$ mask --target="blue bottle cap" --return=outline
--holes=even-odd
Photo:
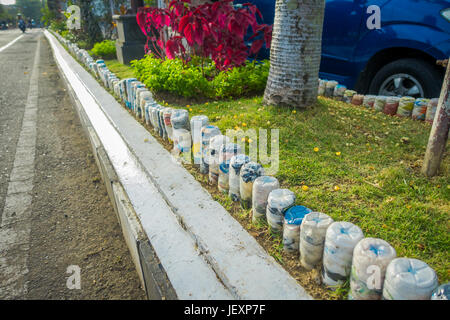
[[[308,213],[312,212],[312,210],[304,206],[294,206],[288,209],[285,214],[285,220],[287,224],[295,225],[299,225],[302,223],[303,219]]]

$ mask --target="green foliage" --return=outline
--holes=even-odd
[[[6,21],[10,22],[14,21],[14,15],[10,12],[13,10],[11,10],[7,7],[1,4],[0,5],[0,21]]]
[[[104,41],[96,43],[94,45],[92,49],[92,52],[95,56],[100,57],[104,59],[112,59],[116,57],[116,52],[115,41],[111,40],[104,40]]]
[[[269,70],[269,63],[267,60],[260,62],[248,62],[244,65],[230,70],[218,72],[216,69],[213,61],[195,57],[185,65],[181,59],[162,60],[151,55],[149,55],[142,59],[133,61],[132,64],[138,77],[150,89],[156,91],[167,91],[185,97],[201,96],[209,98],[228,98],[246,96],[262,93],[265,87]]]
[[[42,15],[41,10],[42,4],[40,0],[16,0],[15,6],[18,8],[23,17],[27,19],[33,19],[37,22],[40,21]]]
[[[157,1],[155,0],[144,0],[144,5],[147,6],[153,7],[157,7]]]
[[[45,24],[43,25],[48,26],[50,25],[52,21],[56,19],[56,15],[53,11],[49,10],[47,6],[45,6],[45,7],[41,9],[41,21]]]
[[[66,21],[60,20],[52,20],[50,23],[50,27],[49,25],[50,30],[57,32],[61,34],[63,32],[68,30],[67,27]]]
[[[267,60],[260,63],[254,61],[248,62],[242,66],[234,68],[230,71],[222,71],[212,80],[212,85],[215,90],[215,96],[221,98],[246,96],[248,95],[262,93],[266,85],[269,71],[269,63]]]

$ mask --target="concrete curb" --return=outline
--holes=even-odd
[[[96,160],[115,206],[123,232],[139,274],[151,299],[167,298],[192,299],[312,299],[305,291],[242,227],[220,204],[213,200],[207,191],[180,165],[174,162],[170,154],[81,66],[69,55],[50,33],[45,33],[54,51],[55,58],[76,102],[79,113],[96,154]]]

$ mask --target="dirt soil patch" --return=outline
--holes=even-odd
[[[145,293],[142,288],[111,203],[95,162],[89,142],[85,135],[54,61],[52,53],[47,41],[43,40],[41,48],[41,61],[39,87],[38,133],[37,137],[35,177],[33,193],[31,243],[28,279],[28,294],[24,299],[145,299]],[[69,276],[67,269],[71,264],[81,267],[81,289],[68,289],[66,283]]]

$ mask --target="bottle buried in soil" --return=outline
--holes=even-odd
[[[332,286],[336,286],[345,282],[348,278],[350,274],[354,248],[359,241],[364,238],[363,233],[359,227],[349,222],[342,221],[344,222],[333,222],[328,228],[326,232],[323,255],[323,262],[322,277],[324,285]]]
[[[202,140],[201,129],[209,124],[209,120],[207,116],[203,115],[199,115],[197,116],[193,116],[190,121],[191,132],[193,145],[192,146],[194,165],[200,165],[202,160]]]
[[[385,114],[393,116],[396,115],[399,104],[400,98],[398,97],[392,97],[390,96],[386,98],[386,103],[383,111]]]
[[[440,285],[433,293],[431,297],[431,300],[450,300],[450,282],[448,282],[448,283]]]
[[[215,126],[211,125],[207,125],[201,129],[202,145],[202,160],[200,166],[200,172],[203,174],[208,174],[209,172],[209,162],[210,158],[208,154],[210,139],[215,136],[220,135],[221,135],[221,132],[219,128]]]
[[[373,108],[376,97],[375,95],[365,95],[363,101],[363,106],[367,108],[371,109]]]
[[[377,96],[374,103],[374,110],[381,112],[383,112],[386,104],[386,101],[387,97],[385,96]]]
[[[355,94],[357,94],[357,92],[353,90],[346,90],[344,93],[343,101],[347,103],[352,103],[352,99]]]
[[[326,84],[328,80],[320,80],[319,78],[318,94],[320,96],[324,96],[325,92]]]
[[[220,162],[219,155],[220,151],[224,145],[229,144],[230,138],[224,135],[216,135],[210,139],[208,150],[209,164],[209,183],[213,185],[218,185],[219,169]]]
[[[364,95],[358,94],[354,94],[356,95],[353,95],[351,102],[354,105],[362,105],[364,100]]]
[[[167,135],[169,142],[173,142],[173,130],[170,118],[173,110],[173,109],[168,107],[163,109],[163,114],[164,126],[167,133]]]
[[[331,81],[327,81],[326,83],[324,96],[330,98],[334,97],[333,96],[335,87],[338,85],[338,82],[333,80]]]
[[[389,264],[396,256],[396,251],[391,245],[382,239],[374,238],[364,238],[355,246],[353,256],[350,280],[350,285],[349,300],[377,300],[381,299],[386,270],[386,269]]]
[[[227,143],[226,145],[222,145],[222,147],[219,153],[219,168],[218,187],[219,191],[224,192],[222,193],[228,194],[229,190],[229,166],[231,158],[234,156],[242,153],[241,147],[237,144],[231,143]]]
[[[439,100],[439,98],[434,98],[430,100],[428,104],[427,109],[425,120],[427,122],[432,124],[434,120],[438,104]]]
[[[190,131],[189,114],[187,110],[181,109],[174,109],[171,115],[171,122],[173,129],[184,129]]]
[[[260,163],[254,162],[248,162],[241,167],[240,174],[240,184],[239,188],[240,192],[240,204],[243,209],[250,209],[252,205],[252,195],[253,183],[256,179],[264,174],[264,169]]]
[[[304,218],[308,213],[312,212],[312,210],[306,207],[302,206],[293,206],[286,211],[284,216],[283,233],[283,248],[285,252],[290,253],[295,253],[299,252],[299,245],[301,225]]]
[[[250,158],[244,154],[238,154],[240,155],[233,156],[230,161],[229,180],[229,195],[232,201],[240,201],[240,171],[243,165],[250,162]]]
[[[415,101],[415,98],[413,97],[405,96],[400,99],[396,115],[400,117],[411,117],[411,116]]]
[[[154,101],[152,102],[146,102],[144,106],[145,122],[149,125],[153,126],[152,116],[152,112],[153,108],[158,104]]]
[[[414,103],[414,105],[412,113],[412,119],[424,121],[426,116],[427,108],[428,105],[430,100],[425,98],[418,98]]]
[[[323,213],[317,212],[311,212],[305,216],[302,223],[300,233],[300,242],[299,246],[300,252],[300,261],[303,267],[309,270],[311,270],[317,265],[321,263],[323,255],[326,232],[329,226],[334,222],[332,218]]]
[[[174,149],[173,151],[175,155],[175,156],[179,156],[183,162],[187,163],[191,163],[191,135],[189,131],[185,129],[174,129],[173,132],[174,145]]]
[[[158,112],[159,121],[160,127],[160,136],[165,140],[169,139],[168,138],[168,134],[165,128],[164,115],[164,107],[161,107]],[[188,129],[187,131],[189,131]]]
[[[390,262],[386,270],[386,275],[383,287],[383,299],[388,300],[429,300],[433,292],[438,286],[438,280],[435,271],[424,262],[420,260],[407,258],[396,258]]]
[[[334,98],[340,101],[343,101],[344,99],[344,94],[347,89],[345,85],[338,84],[334,89],[334,93],[333,94]]]
[[[296,198],[295,193],[288,189],[275,189],[269,193],[267,204],[266,214],[266,218],[270,228],[274,233],[282,233],[283,229],[284,215],[287,210],[291,207],[295,205]]]
[[[131,84],[135,82],[138,82],[138,80],[134,78],[127,78],[125,82],[125,90],[126,90],[125,94],[125,98],[124,100],[127,107],[128,108],[130,109],[131,107]]]
[[[266,210],[268,197],[271,191],[279,188],[279,184],[278,180],[274,177],[270,176],[263,176],[256,178],[253,184],[252,197],[252,220],[254,224],[259,220],[266,220]]]

